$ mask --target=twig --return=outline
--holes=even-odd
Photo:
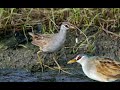
[[[105,29],[104,26],[101,25],[101,22],[100,25],[101,26],[103,31],[105,31],[105,32],[113,35],[117,37],[120,37],[120,35],[114,33]]]
[[[120,37],[119,35],[107,30],[103,28],[102,28],[105,32],[109,33],[115,36]]]

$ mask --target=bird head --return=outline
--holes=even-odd
[[[76,62],[81,63],[82,60],[86,58],[87,58],[87,56],[82,54],[78,54],[75,58],[67,62],[67,64],[71,64]]]
[[[62,31],[63,30],[73,29],[73,30],[77,28],[73,27],[75,26],[70,23],[68,22],[63,22],[61,26]]]

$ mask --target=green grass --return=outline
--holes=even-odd
[[[120,24],[120,8],[0,8],[0,30],[23,30],[24,34],[26,37],[27,38],[26,34],[26,30],[29,29],[34,29],[34,25],[35,25],[38,23],[42,23],[43,29],[42,33],[55,33],[56,29],[58,32],[58,29],[60,25],[60,23],[64,21],[68,21],[70,22],[79,28],[81,28],[82,33],[85,38],[82,43],[79,43],[79,45],[77,45],[77,49],[75,49],[74,53],[84,44],[88,46],[90,51],[92,51],[94,47],[94,40],[91,45],[91,43],[89,40],[89,38],[94,37],[95,40],[96,36],[97,35],[87,36],[85,34],[88,30],[89,32],[90,27],[95,27],[98,29],[98,33],[99,32],[103,31],[103,29],[107,31],[108,30],[110,31],[107,33],[118,35],[118,34],[113,31],[115,31],[119,30]],[[75,47],[76,45],[75,46],[72,47]],[[113,33],[110,33],[111,32]]]
[[[88,30],[90,26],[94,26],[101,27],[100,24],[100,23],[104,24],[103,23],[112,29],[112,28],[119,27],[120,13],[120,9],[118,8],[59,8],[61,9],[55,8],[0,8],[0,20],[1,18],[0,27],[1,30],[10,27],[8,28],[13,28],[18,27],[22,29],[23,27],[23,25],[27,25],[31,26],[31,27],[40,22],[42,23],[45,28],[46,28],[45,32],[54,33],[57,27],[58,29],[57,25],[61,22],[66,21],[68,21],[78,26],[83,28],[83,30]],[[47,29],[50,28],[49,31]]]

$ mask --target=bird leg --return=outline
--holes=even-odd
[[[39,61],[38,63],[40,63],[42,70],[43,73],[44,67],[47,67],[53,70],[58,69],[60,74],[60,71],[62,71],[68,74],[72,74],[64,70],[63,69],[58,63],[55,58],[57,56],[53,54],[54,55],[53,58],[54,62],[56,63],[58,67],[56,68],[52,68],[47,65],[45,65],[41,59],[39,54],[42,52],[40,48],[40,51],[37,52],[37,54]]]
[[[64,47],[61,49],[61,53],[59,57],[62,57],[60,56],[65,57],[62,59],[67,60],[67,57],[65,52],[65,48]]]
[[[58,67],[54,69],[58,69],[60,74],[61,70],[62,71],[68,74],[72,74],[66,71],[62,69],[65,69],[61,67],[58,63],[55,58],[55,54],[53,58],[53,59],[56,64]]]
[[[43,73],[44,66],[43,68],[43,63],[39,55],[39,53],[43,52],[41,50],[37,52],[37,56],[39,61],[38,63],[40,63],[42,71]]]
[[[47,66],[49,65],[44,64],[44,61],[43,63],[44,60],[42,61],[40,57],[39,53],[43,52],[41,50],[37,52],[37,54],[39,61],[38,63],[40,63],[42,70],[43,73],[44,67],[46,67],[50,69],[55,70],[54,68]],[[46,53],[42,58],[44,59],[46,57]]]

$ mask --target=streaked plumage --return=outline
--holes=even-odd
[[[43,68],[42,64],[43,66],[43,61],[40,59],[39,54],[41,51],[47,53],[55,52],[59,50],[62,46],[64,43],[66,39],[66,34],[68,29],[75,29],[75,27],[71,24],[68,22],[63,22],[60,28],[60,31],[58,33],[52,34],[35,34],[31,32],[29,32],[29,35],[33,36],[32,37],[32,44],[38,46],[40,49],[41,50],[37,52],[38,57],[40,61],[40,64],[43,72]],[[53,59],[56,64],[57,64],[59,71],[62,70],[63,71],[59,64],[57,63],[56,59]]]
[[[96,56],[89,57],[86,55],[80,56],[82,55],[76,55],[78,56],[74,59],[69,61],[68,64],[70,64],[76,62],[80,63],[82,67],[83,71],[85,74],[86,75],[90,78],[94,80],[100,81],[103,82],[107,82],[114,81],[120,79],[120,62],[113,60],[109,58],[105,58]]]
[[[54,52],[58,50],[59,48],[60,50],[60,48],[64,43],[66,39],[66,33],[68,29],[75,29],[75,27],[71,24],[68,22],[63,22],[62,24],[59,32],[55,34],[35,34],[31,32],[29,32],[29,36],[30,34],[33,38],[32,44],[33,44],[40,47],[40,49],[44,52]]]

